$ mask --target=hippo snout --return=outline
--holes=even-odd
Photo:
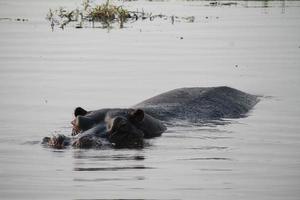
[[[62,149],[69,145],[70,143],[70,139],[67,137],[61,134],[57,134],[59,135],[56,135],[50,138],[51,137],[47,137],[43,138],[42,144],[49,146],[56,149]]]

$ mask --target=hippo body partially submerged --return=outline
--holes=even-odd
[[[179,120],[193,123],[197,123],[209,120],[217,120],[223,118],[236,118],[243,117],[258,101],[257,97],[229,87],[221,87],[197,88],[182,88],[173,90],[156,96],[146,100],[128,109],[102,109],[94,111],[87,111],[80,107],[76,108],[74,112],[75,118],[72,122],[73,126],[73,137],[71,142],[73,147],[82,148],[97,148],[101,146],[104,141],[109,141],[113,146],[121,148],[124,147],[130,148],[143,146],[143,138],[151,138],[159,136],[167,129],[165,125]],[[44,139],[44,143],[55,148],[62,148],[66,142],[61,138],[64,138],[69,141],[68,137],[63,136],[57,141],[56,137]]]
[[[232,88],[223,86],[223,87],[183,88],[173,90],[156,96],[146,100],[134,106],[133,108],[140,108],[150,115],[162,121],[181,120],[198,123],[199,121],[226,118],[239,118],[244,116],[258,101],[257,97]]]

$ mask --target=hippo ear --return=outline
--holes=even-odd
[[[144,118],[144,111],[140,109],[135,109],[137,110],[132,110],[134,111],[130,112],[130,118],[135,120],[139,122],[143,120]]]
[[[79,115],[83,116],[87,114],[87,111],[80,107],[77,107],[74,111],[75,118],[76,117]]]

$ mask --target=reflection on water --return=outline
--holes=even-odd
[[[218,146],[203,146],[199,147],[191,147],[186,149],[199,150],[224,150],[229,148],[230,147]]]
[[[229,158],[215,157],[208,157],[202,158],[203,157],[199,158],[192,158],[178,159],[179,160],[217,160],[215,161],[219,160],[224,160],[229,161],[233,160]]]
[[[128,155],[124,154],[110,155],[91,155],[88,153],[83,153],[79,151],[79,152],[74,153],[74,158],[77,159],[84,159],[96,161],[107,161],[114,160],[118,161],[127,160],[143,160],[146,158],[142,155]]]
[[[87,198],[89,199],[83,198],[79,198],[81,199],[73,199],[76,200],[159,200],[157,199],[145,199],[137,198],[139,199],[134,198],[126,199],[121,198],[113,199],[107,198],[103,199],[95,198],[97,199],[93,198],[91,199]],[[178,199],[165,199],[168,200],[180,200]]]
[[[232,169],[228,169],[214,168],[202,168],[198,170],[204,171],[219,172],[234,171]]]
[[[78,178],[74,178],[73,181],[84,182],[96,182],[111,181],[130,181],[141,180],[145,180],[145,177],[141,176],[134,176],[136,177],[128,178],[98,178],[90,179]]]
[[[237,6],[241,6],[247,8],[262,8],[281,7],[282,9],[282,13],[284,13],[287,5],[287,2],[292,5],[293,5],[293,1],[281,0],[235,0],[223,0],[219,1],[211,0],[182,0],[180,1],[195,2],[203,3],[204,6],[217,7],[222,7]],[[170,0],[147,0],[145,1],[154,2],[170,2]]]
[[[267,1],[269,0],[253,1],[249,1],[245,0],[247,1],[239,1],[243,7],[248,8],[277,8],[281,8],[281,12],[283,15],[286,11],[286,7],[289,7],[294,6],[292,7],[299,6],[297,3],[295,5],[293,1],[288,1],[288,5],[286,0],[275,0]],[[265,9],[264,12],[265,13],[267,14],[269,10],[267,9]]]
[[[148,169],[154,169],[151,167],[147,167],[141,165],[139,166],[120,167],[106,167],[108,168],[102,167],[96,167],[92,168],[92,167],[87,168],[79,167],[72,169],[75,171],[116,171],[127,170],[131,170]]]

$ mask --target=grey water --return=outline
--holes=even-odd
[[[0,199],[212,199],[300,199],[300,89],[300,1],[238,1],[231,5],[211,5],[209,1],[113,1],[129,9],[142,9],[154,13],[187,17],[195,16],[194,22],[144,21],[127,24],[124,29],[114,28],[110,30],[89,28],[77,29],[71,26],[61,30],[57,28],[52,32],[50,24],[44,19],[49,8],[80,6],[81,1],[0,0]],[[218,125],[212,124],[205,126],[172,126],[161,137],[149,140],[146,148],[137,150],[127,149],[80,150],[71,148],[60,150],[45,148],[39,144],[43,137],[59,133],[70,135],[73,109],[78,105],[91,110],[108,107],[128,107],[155,95],[175,88],[197,86],[215,86],[226,85],[261,96],[261,100],[245,119],[227,119],[228,123]],[[29,20],[18,22],[17,18]]]

